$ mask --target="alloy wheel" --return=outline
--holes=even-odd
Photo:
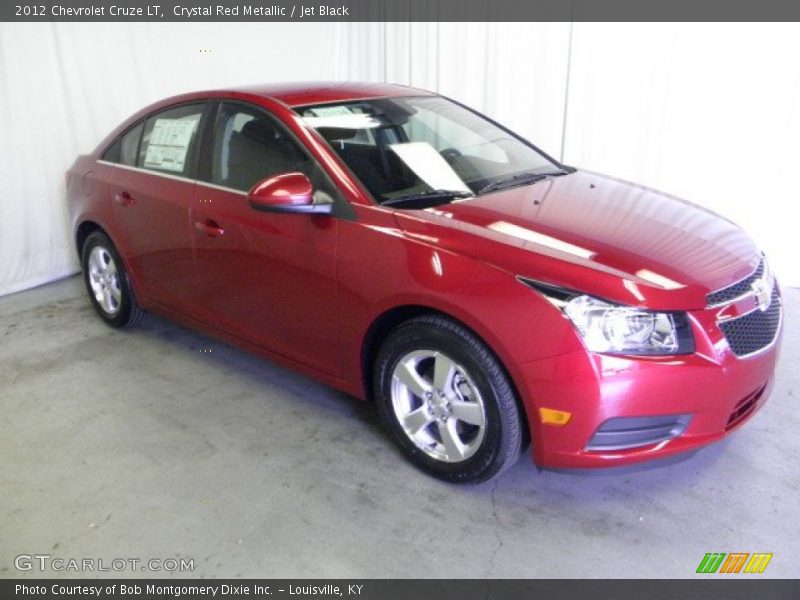
[[[482,397],[466,369],[444,353],[432,350],[417,350],[407,354],[400,359],[394,368],[391,384],[391,402],[394,414],[406,436],[420,449],[433,459],[449,463],[462,462],[474,455],[480,447],[486,433],[486,412]]]
[[[102,310],[109,316],[114,316],[119,312],[122,300],[122,292],[119,273],[114,260],[109,250],[101,246],[95,246],[91,251],[88,261],[89,283],[95,299]]]

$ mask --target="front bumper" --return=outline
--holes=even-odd
[[[714,310],[690,312],[696,347],[692,355],[656,357],[631,357],[594,354],[583,350],[519,365],[515,369],[533,440],[532,449],[534,462],[540,467],[560,469],[608,467],[632,464],[695,450],[725,437],[750,419],[764,404],[771,391],[781,338],[780,330],[774,342],[755,355],[743,359],[735,356],[718,327]],[[601,426],[610,419],[660,416],[691,416],[681,432],[670,439],[626,449],[589,449],[590,441]],[[572,413],[566,424],[543,424],[539,416],[540,407]]]

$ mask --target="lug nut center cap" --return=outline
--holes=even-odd
[[[428,404],[430,411],[437,419],[442,420],[446,419],[450,413],[449,404],[445,394],[436,390],[428,400]]]

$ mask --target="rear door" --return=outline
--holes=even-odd
[[[286,172],[303,172],[311,178],[317,194],[338,195],[321,168],[279,121],[261,108],[238,102],[221,102],[204,152],[206,165],[200,171],[193,216],[196,257],[196,306],[203,319],[238,337],[330,374],[338,374],[336,257],[337,217],[325,215],[265,213],[252,209],[246,195],[253,185],[267,177]]]
[[[199,140],[210,104],[205,102],[182,105],[160,111],[143,120],[122,137],[119,158],[109,182],[118,234],[126,257],[143,295],[149,300],[183,312],[190,312],[193,287],[193,233],[190,213],[194,196]]]

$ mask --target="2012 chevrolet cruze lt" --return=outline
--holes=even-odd
[[[773,381],[782,319],[781,295],[764,257],[740,228],[709,211],[643,187],[562,165],[517,135],[472,110],[436,94],[401,86],[353,84],[304,84],[188,94],[158,102],[123,122],[92,154],[79,157],[67,175],[67,195],[87,289],[100,318],[116,328],[133,324],[144,310],[156,312],[280,362],[360,398],[373,399],[395,442],[416,465],[439,478],[456,482],[482,482],[512,464],[529,441],[538,466],[563,468],[612,466],[674,455],[722,438],[750,418],[765,402]]]

